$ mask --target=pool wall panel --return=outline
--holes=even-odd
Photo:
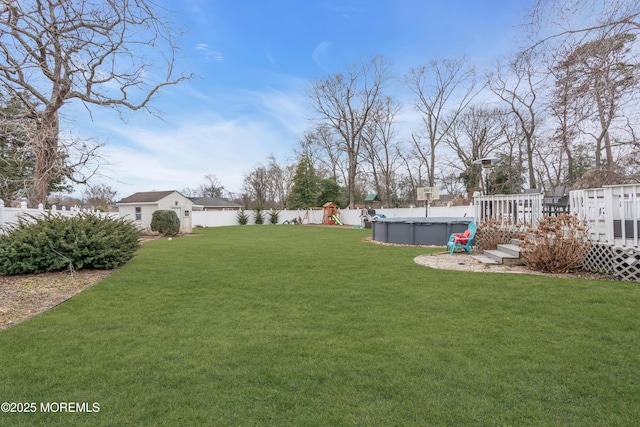
[[[449,238],[452,233],[463,233],[467,228],[472,219],[468,218],[423,218],[397,218],[389,219],[381,218],[374,220],[372,228],[372,240],[390,243],[416,245],[425,245],[444,246],[448,242]]]

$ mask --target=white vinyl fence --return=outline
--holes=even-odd
[[[5,207],[4,202],[0,199],[0,229],[4,229],[8,225],[16,222],[18,218],[27,214],[38,215],[48,212],[58,215],[73,216],[83,212],[88,212],[100,215],[106,215],[117,218],[119,213],[103,213],[95,211],[76,209],[58,209],[54,206],[50,209],[44,209],[41,204],[37,209],[30,208],[24,203],[18,208]],[[191,212],[193,227],[214,227],[238,225],[238,211],[199,211],[195,210]],[[278,223],[298,221],[304,224],[322,224],[324,213],[322,209],[311,209],[307,210],[278,210]],[[383,215],[388,218],[408,218],[425,217],[427,213],[425,207],[416,207],[412,208],[375,208],[375,215]],[[463,206],[429,207],[428,217],[473,217],[473,206]],[[363,219],[371,220],[371,216],[366,209],[342,209],[338,215],[343,224],[350,225],[363,225]],[[249,224],[254,224],[255,212],[247,209],[244,213],[249,216]],[[269,224],[269,211],[263,211],[264,224]]]
[[[238,225],[238,211],[192,211],[192,223],[194,227],[212,227]],[[278,224],[288,222],[299,221],[304,224],[322,224],[324,213],[322,209],[312,209],[308,210],[278,210]],[[473,206],[447,206],[443,207],[429,207],[428,217],[473,217]],[[388,218],[408,218],[425,217],[426,213],[425,207],[416,207],[412,208],[389,208],[375,209],[375,215],[383,215]],[[338,217],[345,225],[362,225],[364,215],[362,209],[341,209]],[[247,209],[244,213],[249,216],[249,224],[254,224],[255,212]],[[262,211],[265,223],[269,223],[268,211]]]
[[[117,218],[119,217],[119,213],[106,213],[84,209],[58,209],[55,205],[50,209],[44,209],[41,203],[37,209],[31,208],[27,208],[26,202],[22,202],[20,207],[17,208],[5,207],[4,201],[0,200],[0,233],[5,232],[6,227],[17,222],[20,217],[24,217],[28,215],[38,216],[47,213],[69,217],[77,215],[81,213],[90,213],[102,216],[109,216]]]

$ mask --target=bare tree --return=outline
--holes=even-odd
[[[405,79],[408,88],[416,95],[417,99],[414,104],[416,110],[422,113],[423,131],[412,136],[416,151],[428,167],[428,186],[435,186],[437,150],[458,117],[477,94],[475,69],[469,67],[465,58],[451,60],[447,59],[438,61],[431,61],[429,65],[411,69]]]
[[[299,141],[300,150],[297,154],[298,161],[304,157],[308,158],[313,164],[317,174],[322,177],[331,179],[338,183],[342,183],[346,185],[348,173],[346,154],[341,148],[334,130],[328,123],[318,123],[311,130],[307,131]]]
[[[438,180],[441,194],[446,194],[455,198],[463,199],[467,199],[468,192],[461,181],[459,172],[451,168],[444,168],[439,171]]]
[[[417,188],[426,186],[422,177],[429,174],[422,173],[427,164],[417,159],[417,158],[412,152],[410,148],[401,148],[399,147],[397,152],[405,172],[402,177],[398,181],[398,192],[403,198],[405,203],[409,204],[418,205],[417,194]],[[407,142],[402,145],[411,147],[412,143]]]
[[[201,197],[205,197],[218,198],[223,197],[225,189],[215,174],[208,174],[204,176],[205,182],[198,187],[198,195]]]
[[[495,155],[500,145],[505,146],[505,111],[481,106],[471,106],[459,116],[457,121],[451,127],[450,132],[446,135],[444,142],[456,155],[456,159],[452,165],[462,179],[468,194],[477,188],[483,188],[481,166],[473,164],[475,160]]]
[[[554,133],[549,139],[550,145],[554,142],[557,147],[546,147],[551,149],[559,148],[559,154],[552,156],[542,153],[539,157],[547,170],[552,167],[546,165],[556,166],[556,186],[563,180],[571,187],[579,177],[574,162],[574,149],[581,132],[579,124],[585,119],[587,114],[584,99],[574,96],[574,84],[572,74],[568,67],[564,66],[562,60],[554,63],[549,71],[554,80],[554,86],[548,108],[554,124]],[[548,173],[550,180],[552,175]],[[551,162],[546,162],[547,158]]]
[[[284,209],[293,185],[293,177],[295,173],[296,164],[281,164],[273,155],[269,155],[267,165],[259,164],[253,167],[253,169],[244,175],[242,191],[243,204],[248,207],[253,206],[258,206],[264,209],[274,208],[279,209]]]
[[[574,49],[559,66],[566,70],[567,76],[570,83],[569,92],[575,101],[584,106],[588,114],[583,119],[589,120],[592,125],[583,126],[583,129],[593,129],[590,133],[595,145],[595,167],[598,172],[602,167],[611,172],[614,168],[613,139],[611,133],[613,123],[621,114],[624,103],[630,99],[628,95],[638,88],[640,81],[640,65],[630,58],[630,46],[636,39],[635,35],[623,33],[612,37],[600,38],[581,44]],[[604,162],[601,158],[603,151],[605,156]]]
[[[620,0],[535,0],[531,6],[526,27],[529,38],[525,52],[548,55],[556,58],[550,71],[555,79],[555,89],[551,97],[550,110],[555,120],[555,132],[548,142],[559,144],[559,147],[537,147],[536,151],[543,152],[540,161],[545,171],[553,180],[563,176],[566,184],[583,186],[617,182],[626,174],[620,173],[619,159],[622,152],[629,154],[624,145],[633,143],[635,137],[632,128],[637,126],[628,105],[631,95],[637,94],[637,72],[633,71],[631,65],[637,66],[637,45],[635,40],[640,30],[640,3],[636,1]],[[588,170],[588,176],[581,177]]]
[[[383,96],[383,92],[390,78],[388,62],[382,57],[376,56],[367,62],[363,62],[348,68],[344,74],[331,75],[325,78],[314,80],[307,94],[315,111],[319,116],[319,121],[327,124],[335,132],[340,149],[347,154],[348,162],[347,184],[349,192],[349,206],[354,209],[356,196],[356,176],[358,172],[358,163],[362,140],[362,133],[365,126],[371,119],[371,115],[377,101]]]
[[[268,159],[267,169],[269,178],[268,201],[269,207],[272,208],[284,209],[293,183],[293,175],[295,172],[295,165],[286,165],[280,164],[274,156],[270,155]]]
[[[244,177],[243,188],[244,193],[249,197],[248,201],[252,201],[254,205],[262,208],[266,207],[268,200],[270,183],[269,182],[269,173],[267,169],[264,165],[257,165]]]
[[[600,36],[604,34],[636,33],[640,32],[640,3],[636,1],[622,0],[536,0],[530,9],[527,25],[533,43],[532,48],[553,42],[562,43],[571,39],[585,41],[595,32]]]
[[[63,207],[68,208],[83,208],[88,207],[80,198],[70,195],[67,193],[54,192],[48,196],[47,203],[51,206],[55,205],[59,208]]]
[[[113,108],[119,111],[145,109],[150,111],[149,103],[161,88],[191,78],[184,75],[176,76],[174,69],[176,48],[176,35],[158,6],[150,0],[3,0],[0,4],[0,82],[3,92],[21,99],[26,108],[26,115],[35,122],[36,129],[30,144],[35,157],[35,179],[30,201],[45,203],[49,183],[55,176],[60,127],[60,109],[73,99],[81,101],[88,109],[90,105]]]
[[[400,108],[390,96],[379,101],[373,111],[372,118],[363,131],[364,144],[363,149],[363,158],[369,165],[376,192],[385,206],[393,206],[396,193],[395,182],[395,171],[400,166],[397,145],[395,127],[395,121]]]
[[[525,51],[515,56],[504,69],[499,64],[494,72],[489,74],[489,86],[492,92],[498,96],[508,107],[509,112],[519,125],[519,133],[523,138],[523,152],[526,158],[529,184],[531,189],[537,187],[535,168],[535,145],[537,140],[538,124],[541,120],[542,113],[540,105],[539,94],[543,89],[546,75],[538,72],[539,63],[537,65],[535,52]]]
[[[86,204],[95,210],[108,211],[115,203],[117,191],[112,188],[108,185],[104,183],[97,184],[88,184],[83,193],[83,198]]]

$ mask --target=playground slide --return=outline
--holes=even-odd
[[[334,214],[333,213],[332,218],[338,226],[339,225],[343,225],[343,224],[339,218],[338,218],[336,214]]]

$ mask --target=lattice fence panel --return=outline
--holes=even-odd
[[[588,271],[608,274],[612,274],[613,270],[613,262],[612,264],[613,254],[612,247],[608,245],[597,244],[593,243],[585,258],[583,264],[583,268]]]
[[[629,249],[616,248],[608,245],[598,244],[594,243],[585,258],[583,265],[585,270],[607,274],[611,275],[619,280],[628,281],[636,281],[640,282],[640,251]]]

